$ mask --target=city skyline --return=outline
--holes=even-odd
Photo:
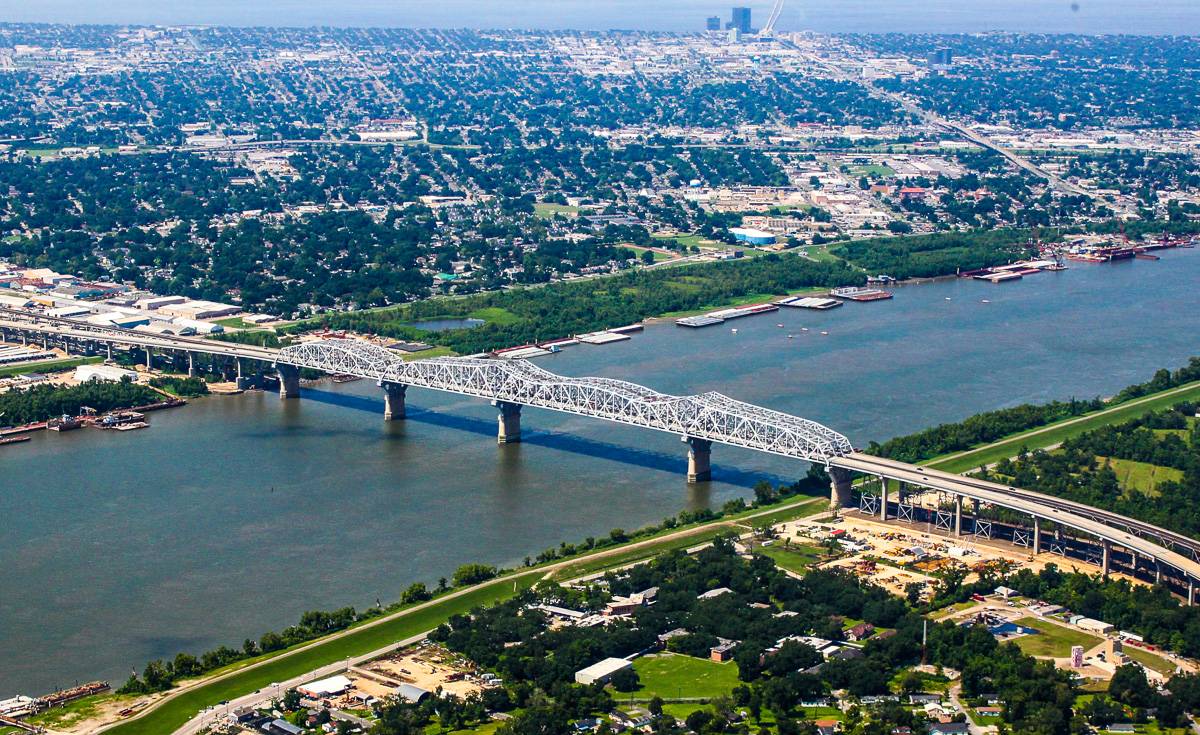
[[[218,0],[201,6],[183,2],[51,0],[34,4],[0,1],[0,20],[7,22],[57,22],[73,24],[208,25],[297,27],[316,26],[454,28],[704,31],[706,18],[719,14],[723,28],[733,3],[664,0],[649,4],[618,0],[589,3],[554,0],[480,2],[476,0],[420,1],[401,4],[376,0],[308,3],[300,7],[282,0]],[[969,33],[997,30],[1022,32],[1143,35],[1200,33],[1200,17],[1195,0],[1169,0],[1151,5],[1144,2],[1123,3],[1116,0],[1058,1],[1047,3],[1024,0],[992,3],[981,0],[940,0],[928,3],[911,0],[854,0],[850,3],[831,0],[787,4],[776,27],[781,31],[810,30],[821,32],[900,32]],[[749,6],[756,17],[767,18],[772,4],[758,3]]]

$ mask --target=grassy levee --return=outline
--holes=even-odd
[[[456,596],[440,599],[381,620],[370,621],[330,639],[307,644],[265,659],[236,663],[226,670],[213,672],[214,680],[202,682],[167,699],[141,716],[113,726],[103,732],[119,735],[169,735],[206,707],[264,688],[274,682],[285,681],[346,658],[362,656],[434,628],[453,615],[467,612],[475,606],[491,604],[514,596],[513,583],[520,590],[528,589],[547,576],[560,581],[645,560],[668,550],[691,547],[708,542],[723,532],[744,529],[740,521],[764,519],[773,523],[819,513],[827,507],[821,498],[791,499],[774,508],[748,510],[744,513],[685,529],[666,531],[661,536],[636,540],[625,546],[599,549],[576,560],[562,561],[518,571]]]
[[[1008,437],[1002,440],[963,452],[932,459],[920,464],[949,472],[962,473],[977,469],[982,465],[990,465],[1002,459],[1016,456],[1023,446],[1033,450],[1057,445],[1065,440],[1090,430],[1140,417],[1149,412],[1165,409],[1183,400],[1200,400],[1200,381],[1131,401],[1112,408],[1059,422]]]
[[[206,707],[265,687],[274,682],[288,680],[344,658],[363,655],[434,628],[452,615],[465,613],[477,605],[487,605],[513,596],[513,582],[521,589],[528,588],[542,577],[538,572],[526,572],[504,577],[459,596],[440,600],[377,624],[367,623],[345,635],[270,659],[265,663],[183,692],[142,716],[117,725],[105,731],[117,735],[169,735]]]
[[[656,537],[641,539],[624,550],[618,547],[607,555],[598,557],[584,555],[578,561],[565,563],[550,574],[550,579],[557,581],[568,580],[643,561],[666,551],[689,548],[707,543],[723,533],[731,531],[744,532],[745,528],[741,521],[747,521],[757,524],[769,523],[773,525],[785,521],[815,515],[828,509],[822,498],[803,498],[798,500],[790,500],[780,507],[765,511],[758,509],[751,510],[687,529],[666,531],[661,534],[662,540],[655,542]]]

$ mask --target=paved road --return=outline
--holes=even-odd
[[[956,684],[948,690],[949,697],[955,708],[966,716],[966,721],[971,735],[984,735],[984,730],[975,723],[970,712],[960,701],[958,695],[961,690],[961,685]]]

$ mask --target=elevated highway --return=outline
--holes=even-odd
[[[726,444],[825,465],[831,476],[831,502],[840,508],[854,505],[854,475],[867,477],[862,494],[862,509],[887,519],[894,507],[899,517],[913,510],[903,499],[906,488],[945,494],[953,510],[936,509],[936,524],[956,536],[964,536],[964,499],[974,502],[974,512],[969,521],[977,536],[989,523],[977,514],[981,504],[1007,509],[1029,518],[1029,525],[1015,530],[1013,542],[1041,552],[1043,527],[1075,529],[1099,547],[1101,569],[1107,574],[1114,563],[1114,547],[1127,551],[1137,572],[1141,558],[1153,562],[1156,579],[1166,578],[1187,590],[1188,603],[1194,603],[1196,582],[1200,580],[1200,542],[1144,522],[1085,505],[1016,488],[856,452],[846,437],[816,422],[735,400],[715,392],[682,397],[664,394],[633,383],[610,379],[561,377],[529,362],[469,357],[446,357],[407,361],[386,349],[358,340],[339,339],[302,343],[279,349],[113,328],[73,320],[0,309],[0,337],[48,340],[79,349],[114,344],[146,350],[188,355],[207,354],[237,361],[252,360],[271,364],[279,374],[281,398],[298,398],[300,370],[306,368],[375,380],[385,393],[385,420],[403,419],[407,388],[412,386],[488,399],[498,410],[498,442],[520,442],[520,416],[524,405],[678,434],[688,446],[688,481],[710,480],[711,445]],[[900,482],[899,504],[889,501],[889,482]]]
[[[1189,603],[1194,602],[1196,581],[1200,579],[1200,542],[1147,523],[1089,506],[988,481],[854,452],[831,460],[832,502],[845,507],[852,504],[851,473],[898,482],[902,487],[923,488],[943,493],[953,498],[953,512],[945,519],[947,531],[959,536],[964,534],[964,499],[1008,509],[1029,517],[1030,523],[1023,544],[1036,552],[1043,550],[1042,527],[1047,523],[1064,526],[1084,533],[1100,541],[1101,569],[1106,575],[1111,570],[1113,546],[1120,547],[1134,555],[1153,560],[1158,566],[1156,576],[1161,579],[1162,564],[1182,573],[1187,586]],[[889,519],[888,483],[880,482],[878,487],[883,496],[874,505],[881,519]]]

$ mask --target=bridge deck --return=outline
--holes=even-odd
[[[1018,511],[1039,519],[1054,521],[1079,530],[1172,566],[1194,579],[1200,580],[1200,563],[1160,544],[1061,506],[1061,502],[1056,498],[981,480],[858,453],[853,453],[830,461],[833,466],[901,481],[911,485],[939,490]],[[1083,506],[1094,514],[1104,515],[1109,521],[1128,528],[1132,527],[1156,534],[1171,534],[1164,529],[1114,514]]]
[[[1170,548],[1177,545],[1200,558],[1200,542],[1161,528],[1100,509],[994,483],[854,452],[847,439],[820,424],[711,393],[695,396],[671,396],[628,382],[595,378],[565,378],[526,362],[464,358],[433,358],[408,362],[380,347],[353,340],[330,340],[298,344],[281,350],[205,339],[158,335],[0,308],[0,327],[99,342],[245,358],[420,387],[594,417],[825,464],[959,495],[1066,525],[1171,566],[1200,581],[1200,563]]]

